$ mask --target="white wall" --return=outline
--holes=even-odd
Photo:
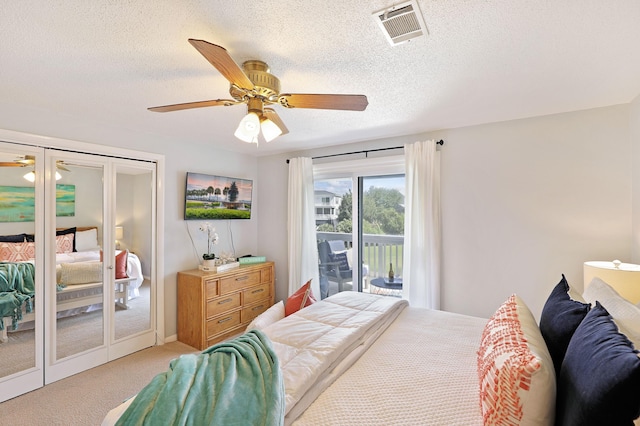
[[[327,149],[259,158],[259,173],[262,194],[271,194],[271,198],[261,197],[259,232],[259,249],[275,260],[278,268],[277,298],[285,298],[287,281],[286,217],[287,157],[363,150],[433,138],[446,140],[442,151],[442,196],[443,244],[442,309],[486,317],[513,292],[518,293],[525,299],[535,315],[539,315],[548,294],[564,273],[571,284],[582,290],[582,263],[588,260],[618,258],[623,261],[631,261],[631,147],[629,135],[629,105],[623,105],[584,111],[448,130],[387,140],[372,141]]]
[[[629,116],[630,120],[630,138],[632,147],[633,175],[632,181],[633,193],[633,205],[632,209],[633,227],[632,231],[633,247],[633,252],[632,259],[633,263],[640,264],[640,95],[639,95],[631,102]]]

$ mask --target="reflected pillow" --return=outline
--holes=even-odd
[[[285,316],[288,316],[298,311],[303,308],[312,304],[316,302],[311,289],[311,279],[309,281],[288,298],[285,304]]]
[[[70,227],[72,228],[60,229],[56,230],[56,236],[64,235],[73,234],[74,238],[73,239],[73,247],[72,251],[76,251],[75,243],[75,239],[76,227]]]
[[[99,250],[100,248],[98,242],[97,231],[96,227],[88,230],[82,231],[77,231],[75,235],[75,249],[79,252],[84,251],[88,251]]]
[[[331,259],[333,263],[334,262],[338,263],[338,267],[340,271],[349,271],[350,269],[347,254],[346,252],[341,252],[339,253],[335,253],[331,255]]]
[[[0,238],[0,242],[22,242],[26,241],[26,234],[18,234],[16,235],[1,235]]]
[[[128,249],[116,254],[115,259],[115,279],[128,278],[127,272],[128,258]],[[103,262],[103,252],[101,249],[100,254],[100,261]]]
[[[61,271],[60,284],[65,285],[72,285],[92,283],[99,283],[103,281],[103,271],[102,262],[94,262],[64,263],[61,264]]]
[[[74,238],[75,234],[71,233],[67,234],[61,235],[56,236],[56,253],[70,253],[74,251]]]
[[[20,262],[29,261],[35,259],[35,243],[31,242],[22,242],[18,243],[4,242],[0,242],[0,261],[7,262]]]

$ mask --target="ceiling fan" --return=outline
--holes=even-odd
[[[286,108],[301,108],[364,111],[369,103],[365,95],[340,94],[280,94],[280,80],[271,73],[268,64],[259,60],[249,60],[244,62],[240,68],[224,48],[202,40],[188,39],[189,43],[193,46],[230,82],[230,94],[233,99],[221,99],[184,103],[147,108],[155,112],[167,112],[188,109],[215,106],[228,106],[240,104],[247,104],[248,113],[241,121],[235,133],[236,137],[247,142],[257,143],[260,130],[268,143],[279,135],[288,133],[288,130],[274,109],[265,106],[279,104]]]
[[[35,157],[31,155],[26,155],[23,157],[17,158],[16,160],[9,162],[0,162],[0,167],[31,167],[35,166]],[[56,160],[56,172],[55,176],[58,181],[62,176],[60,175],[59,170],[69,172],[70,170],[65,167],[65,163],[61,160]],[[35,182],[35,172],[32,170],[23,177],[31,182]]]

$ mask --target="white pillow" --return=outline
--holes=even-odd
[[[615,289],[599,278],[595,276],[583,294],[585,300],[593,304],[597,301],[607,310],[622,333],[626,335],[632,342],[637,349],[640,349],[640,308],[618,294]]]
[[[254,329],[262,330],[273,323],[282,319],[285,317],[285,313],[284,302],[280,301],[272,306],[264,312],[253,319],[253,321],[247,326],[246,331]]]
[[[103,278],[103,273],[102,262],[97,261],[93,262],[65,263],[61,263],[61,275],[60,284],[65,285],[71,285],[91,283],[102,282]]]
[[[100,248],[98,243],[97,234],[97,228],[93,228],[85,231],[76,231],[75,238],[75,247],[78,252],[82,251],[86,251],[99,250]]]

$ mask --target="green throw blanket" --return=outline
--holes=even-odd
[[[212,346],[199,354],[184,355],[171,361],[169,370],[156,376],[139,394],[119,419],[116,425],[222,425],[226,426],[283,425],[285,407],[283,378],[277,357],[268,338],[260,330],[251,330],[238,338]]]
[[[32,300],[35,292],[35,285],[34,281],[35,273],[35,268],[33,264],[28,262],[22,263],[0,262],[0,330],[4,329],[3,317],[11,317],[13,320],[13,329],[17,328],[18,321],[22,319],[22,306],[24,303],[26,312],[31,312],[33,308]]]

